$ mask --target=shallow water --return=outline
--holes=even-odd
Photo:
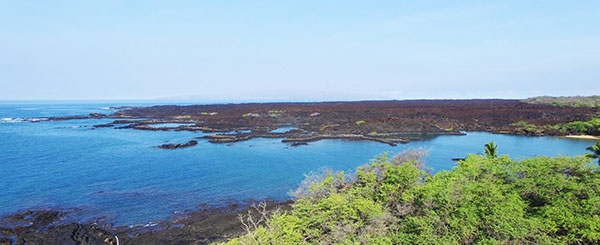
[[[183,123],[161,123],[159,124],[149,124],[150,127],[155,128],[175,128],[183,126],[192,126],[195,124]]]
[[[282,127],[269,131],[272,133],[285,133],[292,130],[298,129],[297,127],[287,126],[286,127]]]
[[[49,122],[0,122],[0,216],[31,208],[58,208],[73,209],[75,218],[84,221],[99,219],[119,225],[145,224],[151,221],[166,219],[185,210],[193,209],[203,203],[217,206],[252,199],[289,200],[288,192],[297,187],[307,173],[324,168],[351,171],[383,152],[395,154],[407,149],[423,147],[429,150],[427,165],[435,171],[451,169],[455,163],[450,159],[464,157],[469,153],[481,153],[483,145],[492,140],[496,142],[500,154],[509,154],[515,158],[539,155],[575,155],[585,153],[585,148],[595,142],[548,137],[528,137],[473,133],[463,136],[442,136],[394,147],[376,142],[351,142],[339,140],[324,140],[297,147],[291,147],[277,139],[255,139],[230,145],[209,143],[200,139],[196,147],[173,150],[159,149],[155,147],[165,143],[183,143],[205,134],[198,132],[174,131],[148,131],[128,129],[92,128],[93,125],[111,122],[107,119]],[[90,112],[111,113],[110,107],[116,104],[2,104],[0,108],[0,118],[19,118],[73,115],[85,115]]]

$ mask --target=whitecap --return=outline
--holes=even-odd
[[[22,118],[2,118],[1,120],[0,118],[0,122],[7,123],[13,123],[22,122],[25,120]]]
[[[157,224],[153,222],[150,222],[146,224],[145,223],[144,227],[153,227],[157,225]]]
[[[19,109],[22,109],[20,110],[30,111],[34,111],[42,109],[43,108],[35,107],[24,107]]]

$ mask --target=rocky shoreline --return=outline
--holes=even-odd
[[[241,203],[217,208],[204,207],[194,211],[184,217],[171,220],[153,222],[143,225],[114,227],[110,224],[94,223],[84,223],[68,220],[68,211],[60,210],[38,210],[28,211],[3,217],[0,220],[0,245],[25,244],[62,244],[66,245],[87,244],[125,245],[130,244],[209,244],[213,242],[225,241],[244,234],[246,232],[239,216],[246,217],[250,214],[255,220],[259,220],[261,215],[269,215],[275,212],[280,212],[291,209],[291,201],[280,202],[270,201],[265,201],[260,203],[254,202]]]
[[[461,135],[465,131],[481,131],[504,134],[541,136],[545,135],[566,136],[564,132],[548,130],[531,131],[519,126],[520,121],[534,126],[553,125],[575,121],[587,121],[599,115],[599,108],[576,108],[524,103],[517,100],[417,100],[413,101],[375,101],[307,103],[259,103],[180,106],[123,107],[111,115],[94,113],[87,115],[44,118],[28,118],[23,121],[34,122],[86,119],[112,119],[110,123],[94,125],[93,129],[110,128],[117,130],[129,129],[155,131],[198,131],[207,135],[178,143],[155,146],[162,149],[178,149],[196,146],[201,139],[216,144],[228,144],[258,138],[276,138],[291,146],[301,146],[316,141],[328,139],[371,141],[392,145],[402,144],[439,135]],[[63,210],[46,210],[28,211],[4,217],[0,221],[0,244],[199,244],[225,240],[245,233],[237,215],[244,214],[253,209],[247,205],[233,205],[225,208],[208,208],[194,211],[190,215],[176,220],[160,221],[141,226],[114,227],[110,224],[82,223],[65,220],[66,214]],[[289,208],[290,202],[270,202],[272,209]],[[289,128],[282,132],[280,128]]]
[[[193,140],[202,139],[212,143],[224,143],[228,144],[258,138],[281,138],[282,142],[294,146],[325,139],[362,140],[379,142],[391,145],[396,145],[440,135],[462,135],[466,131],[481,131],[504,134],[540,136],[565,136],[564,132],[549,129],[539,130],[529,130],[519,125],[524,122],[528,125],[538,126],[553,125],[575,121],[585,121],[594,118],[599,112],[598,108],[557,107],[549,105],[524,103],[518,100],[483,99],[485,100],[428,100],[384,101],[334,102],[306,103],[266,103],[226,104],[179,106],[169,105],[146,107],[126,107],[110,115],[90,114],[87,118],[110,118],[115,120],[111,123],[95,125],[94,128],[130,129],[156,131],[196,131],[210,134]],[[284,132],[273,132],[282,127],[294,128]],[[48,118],[48,120],[67,120],[71,117]],[[180,148],[169,146],[157,146],[166,149]],[[174,124],[170,126],[155,126],[163,124]]]

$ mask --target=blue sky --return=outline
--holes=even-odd
[[[134,99],[295,101],[318,100],[505,98],[523,98],[542,95],[567,96],[600,94],[600,5],[600,1],[289,1],[154,1],[147,0],[46,1],[0,1],[0,100]]]

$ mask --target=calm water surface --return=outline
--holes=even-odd
[[[119,225],[145,224],[151,221],[167,219],[185,210],[193,209],[204,203],[217,206],[241,201],[267,199],[284,200],[290,198],[287,193],[298,186],[305,174],[324,168],[351,171],[383,152],[398,153],[406,149],[423,147],[430,151],[426,163],[435,171],[451,169],[455,163],[450,159],[473,153],[481,153],[483,145],[492,140],[496,142],[500,154],[508,154],[515,158],[543,155],[548,156],[585,154],[585,148],[595,142],[548,137],[526,137],[499,135],[484,133],[470,133],[466,136],[443,136],[395,147],[373,142],[349,142],[338,140],[325,140],[298,147],[290,147],[276,139],[256,139],[231,145],[213,144],[201,140],[196,147],[174,150],[162,150],[154,147],[166,143],[183,143],[204,134],[197,132],[143,131],[128,129],[99,128],[94,130],[93,125],[113,121],[104,119],[30,123],[19,121],[23,118],[74,115],[85,115],[91,112],[112,113],[108,107],[123,104],[0,104],[0,207],[0,216],[33,208],[61,208],[73,211],[74,218],[84,221],[99,219]]]

